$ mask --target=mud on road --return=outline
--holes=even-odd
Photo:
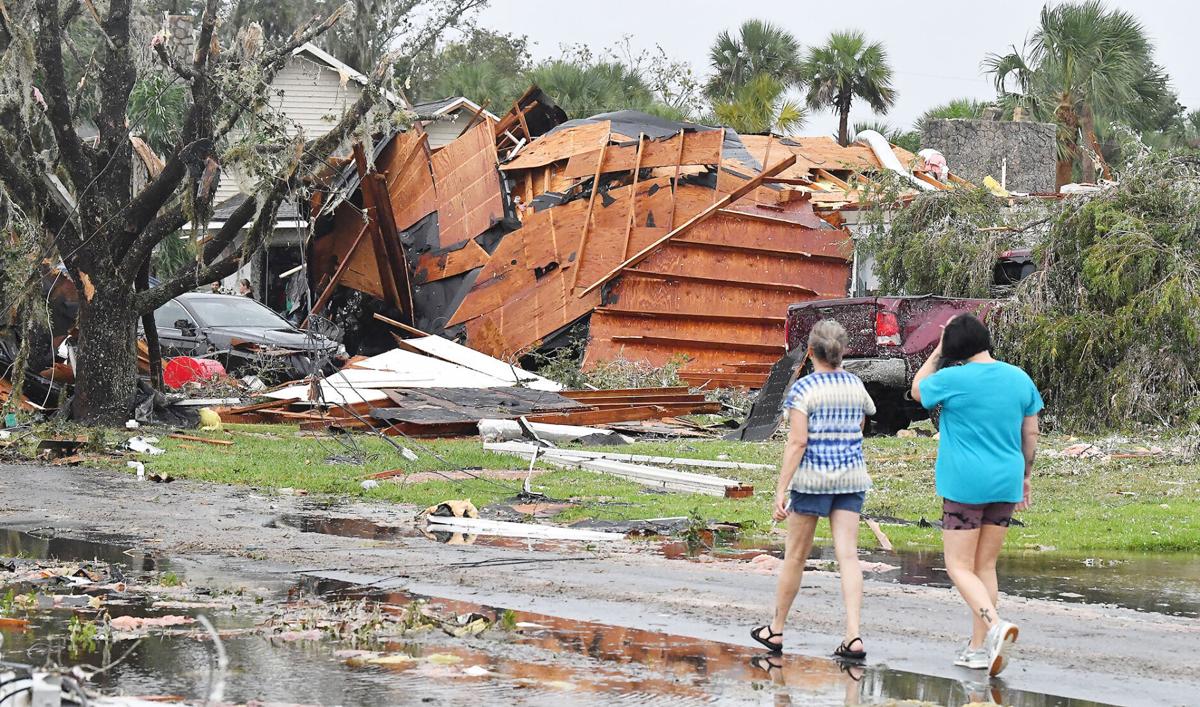
[[[755,652],[746,628],[766,617],[773,590],[773,575],[754,572],[752,562],[680,562],[646,550],[646,543],[623,541],[594,545],[509,540],[462,545],[441,544],[409,531],[417,508],[270,495],[243,488],[184,482],[153,484],[116,472],[64,467],[0,466],[0,526],[56,537],[114,537],[144,553],[167,559],[193,586],[252,587],[286,593],[299,582],[364,596],[426,597],[451,607],[503,607],[542,631],[534,638],[508,641],[501,652],[457,656],[464,665],[517,679],[525,665],[538,665],[541,683],[572,690],[570,702],[602,703],[640,696],[663,704],[773,702],[800,691],[799,703],[875,702],[906,698],[959,704],[977,699],[1022,705],[1101,703],[1170,705],[1191,703],[1200,685],[1200,666],[1191,657],[1200,640],[1200,624],[1194,619],[1103,605],[1003,596],[1000,609],[1022,626],[1019,656],[1000,681],[978,686],[978,674],[950,665],[966,625],[966,611],[948,588],[867,581],[863,623],[870,656],[866,670],[848,675],[824,657],[839,642],[841,613],[836,574],[808,572],[788,629],[782,688],[749,663]],[[439,687],[426,693],[429,703],[455,702],[454,682],[436,673],[405,675],[406,684]],[[370,705],[383,691],[356,692],[339,672],[341,703]],[[286,670],[272,677],[274,700],[289,696]],[[527,704],[554,703],[555,695],[528,689],[520,700]],[[333,526],[359,530],[332,534],[311,519],[348,518]],[[335,657],[309,654],[303,663],[342,665]],[[331,702],[331,694],[304,692],[319,702]],[[260,698],[249,684],[237,699]],[[554,665],[561,667],[560,680],[543,677]],[[475,698],[486,705],[499,694],[479,693]]]

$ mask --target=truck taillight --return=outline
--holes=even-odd
[[[899,346],[901,343],[899,323],[894,312],[877,312],[875,328],[877,345],[884,346]]]

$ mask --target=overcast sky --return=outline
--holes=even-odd
[[[530,36],[535,60],[556,56],[562,44],[584,43],[596,47],[609,47],[630,34],[634,49],[661,46],[673,57],[688,60],[704,76],[709,72],[707,53],[714,36],[722,29],[734,29],[745,19],[758,18],[777,23],[792,32],[804,47],[822,42],[831,31],[854,28],[885,44],[894,70],[899,101],[884,119],[894,126],[908,128],[925,109],[957,97],[992,98],[995,94],[989,82],[981,75],[980,62],[988,52],[1002,52],[1012,44],[1020,45],[1035,25],[1043,2],[1039,0],[1002,0],[998,2],[859,0],[841,3],[808,3],[756,0],[495,0],[479,17],[483,27]],[[1137,14],[1156,46],[1158,62],[1165,66],[1184,106],[1200,107],[1200,56],[1197,51],[1200,4],[1164,0],[1109,2]],[[801,133],[817,134],[835,131],[837,123],[828,116],[812,116]],[[853,120],[871,119],[870,111],[859,108],[852,113]]]

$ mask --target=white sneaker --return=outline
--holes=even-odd
[[[1008,661],[1007,653],[1018,638],[1019,630],[1015,624],[1004,621],[999,621],[990,628],[985,643],[988,654],[988,676],[995,676],[999,674],[1007,667]]]
[[[984,669],[989,667],[989,654],[986,648],[986,643],[981,647],[974,649],[970,648],[969,640],[959,652],[954,661],[954,665],[971,669]]]

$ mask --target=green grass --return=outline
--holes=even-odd
[[[394,469],[416,472],[468,469],[526,469],[529,463],[517,457],[483,452],[478,439],[405,442],[420,458],[408,462],[384,440],[355,434],[341,442],[329,437],[298,436],[296,427],[231,425],[221,432],[195,433],[236,442],[228,447],[162,438],[167,454],[143,459],[148,470],[179,477],[273,489],[291,487],[317,494],[351,496],[426,506],[451,498],[469,498],[479,507],[512,498],[521,488],[521,480],[463,479],[408,483],[402,476],[365,491],[359,484],[370,473]],[[1053,549],[1064,552],[1121,551],[1195,551],[1200,548],[1200,467],[1176,456],[1101,461],[1086,459],[1039,459],[1034,481],[1034,507],[1019,516],[1026,526],[1012,528],[1008,549]],[[766,532],[773,524],[768,514],[778,472],[762,470],[723,473],[756,487],[753,499],[727,499],[695,494],[654,492],[642,486],[605,475],[577,470],[555,470],[535,477],[534,488],[553,498],[579,503],[558,517],[563,523],[581,519],[630,519],[698,515],[711,520],[749,523],[752,531]],[[868,495],[866,512],[911,520],[940,518],[940,500],[934,493],[933,462],[937,442],[931,439],[874,438],[867,441],[868,458],[875,487]],[[608,449],[630,453],[713,459],[725,454],[729,460],[777,464],[782,451],[782,442],[746,443],[712,440],[637,443]],[[940,530],[888,524],[884,529],[897,547],[940,547]],[[358,455],[363,465],[329,463],[334,455]],[[1044,440],[1044,447],[1063,448],[1069,440],[1051,437]],[[862,546],[874,547],[875,539],[864,527]]]

